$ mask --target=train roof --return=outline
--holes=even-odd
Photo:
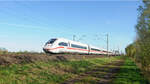
[[[101,50],[105,50],[106,52],[106,49],[101,48],[93,46],[94,45],[88,45],[92,48],[99,49]]]
[[[89,45],[87,44],[76,41],[69,40],[64,38],[55,38],[57,39],[61,40],[60,39],[65,41],[69,41],[70,42],[79,44],[84,45]]]

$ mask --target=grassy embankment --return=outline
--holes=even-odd
[[[146,80],[144,76],[142,74],[140,70],[132,60],[126,57],[125,60],[125,61],[124,65],[119,68],[121,68],[119,73],[117,74],[117,78],[113,80],[113,83],[116,84],[149,84],[148,81],[149,80]]]
[[[67,79],[70,78],[78,76],[78,74],[82,73],[95,67],[96,66],[100,66],[107,63],[111,63],[113,61],[120,59],[120,57],[113,57],[109,58],[98,58],[90,59],[80,60],[62,61],[55,61],[43,62],[39,62],[24,64],[14,64],[7,66],[0,66],[0,84],[55,84],[63,82]]]

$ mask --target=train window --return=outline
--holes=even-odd
[[[57,39],[52,39],[48,42],[51,44],[54,43]]]
[[[93,48],[91,48],[91,50],[100,51],[101,51],[101,50]]]
[[[68,44],[64,42],[61,42],[57,45],[62,46],[68,46]]]
[[[74,44],[71,44],[71,47],[84,49],[87,49],[87,47]]]
[[[52,44],[58,39],[52,39],[47,42],[46,42],[45,46],[47,44]]]

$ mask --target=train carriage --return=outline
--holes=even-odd
[[[90,50],[89,53],[92,54],[104,54],[103,50],[104,51],[105,50],[92,46],[90,46]]]

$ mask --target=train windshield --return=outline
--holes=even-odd
[[[58,39],[52,39],[50,40],[45,44],[52,44]]]

